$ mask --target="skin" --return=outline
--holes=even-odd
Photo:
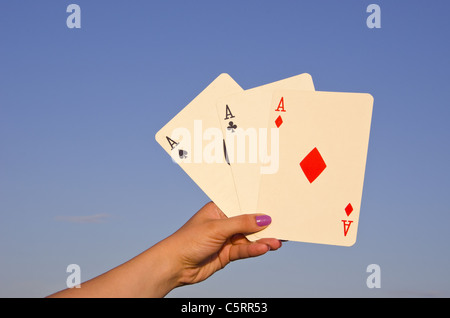
[[[163,297],[173,289],[180,286],[201,282],[233,261],[262,255],[271,250],[276,250],[281,247],[281,241],[271,238],[266,238],[251,242],[243,235],[257,232],[267,227],[268,225],[261,226],[257,221],[262,214],[245,214],[229,218],[211,201],[202,208],[178,230],[170,236],[151,247],[135,257],[103,274],[81,284],[81,288],[69,288],[53,294],[47,297]]]

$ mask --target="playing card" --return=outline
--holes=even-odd
[[[279,169],[274,173],[261,175],[257,212],[270,214],[272,221],[270,227],[257,234],[261,236],[296,241],[346,246],[352,246],[356,241],[372,113],[373,98],[370,94],[353,93],[315,92],[284,90],[279,90],[274,93],[271,103],[269,121],[269,127],[279,129]]]
[[[223,137],[219,128],[219,122],[215,106],[217,98],[239,92],[244,90],[227,74],[221,74],[158,132],[155,137],[156,141],[170,154],[172,158],[192,179],[219,208],[228,216],[240,214],[240,209],[230,168],[224,157],[224,146]]]
[[[299,75],[234,94],[219,99],[216,106],[223,134],[225,139],[228,158],[232,171],[240,206],[242,213],[253,213],[258,212],[257,207],[259,185],[261,172],[269,172],[278,168],[277,149],[273,149],[269,154],[269,141],[278,140],[266,129],[269,117],[269,109],[274,89],[293,89],[314,91],[313,80],[309,74],[304,73]]]

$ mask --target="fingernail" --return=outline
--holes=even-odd
[[[268,215],[259,215],[257,216],[256,217],[256,222],[258,226],[265,226],[270,224],[272,220],[270,216]]]

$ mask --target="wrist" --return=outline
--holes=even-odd
[[[145,294],[149,297],[163,297],[169,293],[173,289],[182,285],[181,281],[182,281],[183,272],[181,262],[176,258],[177,256],[173,249],[170,246],[167,238],[147,250],[140,255],[144,260],[146,274],[145,276],[146,290]]]

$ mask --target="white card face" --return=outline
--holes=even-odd
[[[228,217],[240,214],[240,209],[231,170],[224,157],[223,139],[215,106],[218,98],[243,91],[241,87],[227,74],[221,74],[191,102],[183,109],[156,134],[155,139],[205,193]]]
[[[269,126],[279,130],[279,170],[275,173],[262,175],[258,203],[258,212],[269,214],[273,220],[269,227],[258,234],[262,237],[272,237],[294,241],[347,246],[353,245],[356,241],[372,113],[373,98],[370,94],[350,93],[314,92],[283,90],[274,92],[269,119]]]
[[[314,91],[313,81],[309,74],[305,73],[251,89],[219,99],[217,103],[217,112],[219,116],[221,128],[226,141],[227,152],[242,213],[258,213],[257,206],[259,186],[261,171],[269,172],[277,169],[278,160],[268,153],[267,144],[271,137],[271,132],[267,130],[269,115],[269,109],[272,99],[273,92],[277,89],[290,89]],[[278,151],[273,151],[272,155],[277,155]]]

